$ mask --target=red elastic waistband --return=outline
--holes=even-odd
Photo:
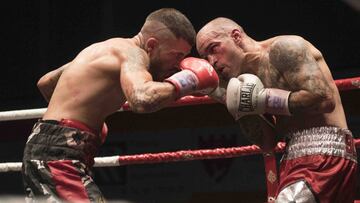
[[[59,121],[59,125],[69,127],[78,129],[82,131],[87,131],[85,132],[91,133],[98,136],[99,132],[87,126],[87,125],[80,121],[71,119],[62,119]]]

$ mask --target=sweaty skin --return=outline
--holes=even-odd
[[[114,38],[98,43],[93,44],[83,50],[69,63],[43,76],[38,82],[38,86],[44,96],[49,102],[48,108],[42,119],[51,119],[60,120],[64,118],[77,120],[81,121],[94,129],[101,129],[106,117],[116,111],[127,101],[128,101],[132,110],[140,113],[156,111],[169,102],[175,100],[176,97],[174,85],[166,82],[159,82],[154,81],[149,69],[150,63],[149,56],[145,50],[141,33],[132,38]],[[163,63],[154,75],[158,81],[161,81],[176,71],[179,63],[190,51],[191,47],[187,42],[181,39],[175,39],[175,36],[171,36],[165,44],[163,43],[156,53]]]
[[[197,39],[197,48],[200,55],[211,63],[217,71],[222,79],[226,80],[244,73],[249,73],[257,75],[261,80],[266,88],[277,88],[292,91],[289,98],[289,109],[293,116],[284,116],[276,115],[276,130],[278,133],[285,134],[292,131],[318,126],[336,126],[342,128],[347,128],[347,125],[343,108],[338,90],[333,79],[330,71],[320,51],[314,47],[311,43],[298,36],[279,36],[263,41],[258,42],[248,37],[241,27],[232,21],[223,18],[219,18],[207,24],[198,32]]]

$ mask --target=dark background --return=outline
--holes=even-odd
[[[243,0],[233,1],[227,0],[217,1],[191,0],[105,1],[86,0],[58,1],[18,1],[14,0],[1,7],[0,55],[1,59],[0,88],[0,111],[20,109],[43,108],[46,104],[36,87],[37,80],[44,74],[72,60],[78,52],[90,44],[112,37],[131,37],[139,32],[145,18],[150,12],[163,7],[173,7],[183,12],[192,22],[196,30],[215,17],[223,16],[231,18],[240,24],[251,37],[259,41],[278,35],[289,34],[300,35],[315,45],[323,54],[335,79],[360,76],[360,12],[343,1],[337,0],[305,0],[301,1],[287,0]],[[146,165],[95,169],[95,179],[108,199],[124,198],[133,199],[138,202],[265,202],[266,195],[262,160],[262,156],[251,156],[232,159],[208,161],[199,161],[154,165]],[[153,114],[141,115],[125,112],[115,114],[108,119],[110,134],[100,154],[102,156],[151,152],[174,151],[184,149],[196,149],[245,145],[249,144],[241,135],[223,106],[216,104],[165,109]],[[36,120],[30,120],[0,122],[0,162],[20,161],[26,140],[32,126]],[[357,138],[360,134],[360,110],[359,106],[360,94],[359,89],[341,93],[350,129]],[[0,196],[9,194],[22,196],[21,175],[17,172],[0,174]],[[148,173],[157,174],[153,180],[144,178]],[[168,174],[168,179],[161,179],[161,173]],[[360,191],[356,196],[360,199]],[[181,197],[190,201],[182,201]]]
[[[92,43],[104,40],[111,37],[131,37],[139,32],[145,18],[150,12],[163,7],[174,7],[186,14],[193,23],[196,30],[200,29],[205,23],[216,17],[223,16],[231,18],[243,26],[247,33],[257,40],[263,40],[276,35],[293,34],[302,36],[314,44],[323,54],[335,78],[359,76],[360,70],[360,27],[360,13],[343,1],[337,0],[307,0],[303,1],[285,0],[258,0],[232,1],[228,0],[216,1],[194,0],[174,0],[164,1],[160,0],[142,1],[106,1],[85,0],[63,1],[54,0],[24,1],[13,0],[2,6],[1,11],[1,45],[0,110],[5,110],[37,108],[47,106],[36,88],[36,81],[44,74],[66,63],[74,58],[79,51]]]

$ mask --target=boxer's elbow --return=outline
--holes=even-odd
[[[335,99],[333,95],[334,94],[326,94],[321,96],[319,105],[318,107],[320,112],[325,113],[332,113],[330,112],[334,111],[336,104]]]
[[[146,113],[146,112],[142,105],[140,105],[136,103],[130,103],[129,101],[129,106],[132,112],[137,113]]]
[[[45,89],[48,85],[49,87],[50,82],[50,78],[45,75],[43,76],[38,80],[37,85],[38,89],[43,90],[41,89]]]
[[[130,108],[133,112],[138,113],[150,113],[155,111],[154,106],[150,103],[148,101],[144,101],[138,100],[135,102],[129,103]]]
[[[308,109],[311,111],[310,112],[317,114],[327,113],[331,113],[335,108],[336,103],[333,95],[329,93],[323,93],[325,94],[321,94],[315,95],[313,97],[313,101],[311,106],[313,107]]]

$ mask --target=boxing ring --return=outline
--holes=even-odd
[[[187,150],[182,150],[169,152],[151,153],[128,155],[119,155],[100,157],[96,157],[94,167],[111,167],[140,164],[148,164],[172,162],[186,161],[210,159],[230,158],[253,155],[258,154],[262,154],[264,159],[265,173],[266,180],[267,198],[269,202],[273,200],[276,190],[278,182],[277,163],[275,155],[277,153],[282,153],[286,146],[284,142],[279,142],[273,150],[274,151],[264,153],[258,146],[254,145],[222,148],[209,149]],[[17,110],[0,112],[0,121],[9,121],[31,119],[41,118],[47,108],[38,108],[40,109]],[[171,104],[170,107],[175,107],[191,105],[213,104],[218,103],[207,96],[202,97],[186,96]],[[340,91],[344,91],[360,89],[360,77],[355,77],[353,78],[342,79],[334,81]],[[21,162],[7,162],[3,163],[0,163],[0,172],[12,172],[21,170]],[[130,111],[129,105],[126,103],[117,111],[121,112]],[[360,148],[360,139],[354,139],[356,148]]]

